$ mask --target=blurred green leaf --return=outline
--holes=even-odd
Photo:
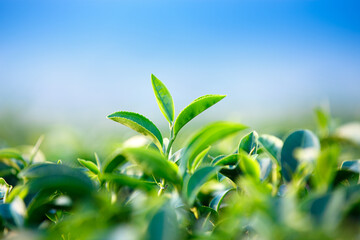
[[[4,178],[1,177],[0,180],[0,204],[6,202],[6,199],[12,188],[12,186],[7,183]]]
[[[329,134],[330,124],[331,118],[329,113],[323,108],[316,108],[315,110],[316,118],[319,130],[321,136],[326,136]]]
[[[285,140],[283,147],[281,151],[281,171],[283,176],[286,181],[291,181],[292,177],[296,170],[299,164],[300,159],[294,155],[297,153],[295,151],[303,150],[307,151],[311,151],[311,155],[309,161],[314,161],[317,156],[312,156],[320,151],[320,144],[318,139],[311,131],[307,130],[297,130],[299,131],[292,132]]]
[[[22,228],[24,224],[24,220],[26,213],[26,207],[22,199],[21,199],[17,197],[10,203],[0,204],[0,220],[5,221],[5,226],[9,228],[18,227],[18,228]]]
[[[239,154],[231,154],[231,155],[220,157],[215,158],[213,162],[212,161],[212,165],[221,167],[220,172],[223,175],[229,178],[234,182],[235,182],[242,173],[242,172],[239,165]]]
[[[179,176],[178,167],[176,164],[168,160],[159,152],[152,149],[138,148],[128,148],[123,150],[124,156],[131,161],[137,163],[141,167],[143,171],[151,176],[152,174],[156,177],[163,178],[172,183],[178,185],[181,181]]]
[[[200,206],[196,208],[198,212],[198,216],[199,215],[197,220],[199,226],[195,226],[198,228],[194,230],[200,234],[202,233],[211,232],[214,228],[219,218],[219,214],[213,209],[209,207],[205,206]]]
[[[344,161],[341,166],[342,171],[343,170],[346,170],[351,171],[356,173],[360,173],[360,160],[354,160],[350,161]]]
[[[336,145],[325,149],[322,151],[317,160],[312,178],[317,187],[320,192],[326,192],[331,185],[333,181],[336,174],[340,150]]]
[[[228,136],[236,133],[248,127],[241,124],[229,122],[217,122],[206,126],[196,133],[189,141],[180,165],[181,172],[184,173],[186,168],[190,169],[196,156],[201,152],[212,144],[219,140],[223,139]]]
[[[174,107],[174,103],[172,97],[170,93],[164,84],[157,78],[152,74],[151,77],[153,89],[156,97],[157,102],[161,111],[170,124],[172,125],[174,118],[175,112]]]
[[[240,167],[243,173],[246,175],[250,176],[254,179],[258,179],[260,180],[261,171],[260,166],[256,159],[248,155],[243,151],[239,153],[240,155]]]
[[[264,148],[275,161],[276,163],[280,164],[280,158],[281,150],[283,146],[283,141],[280,139],[276,137],[271,135],[264,134],[259,137],[259,141]]]
[[[190,121],[198,115],[224,98],[226,96],[224,95],[206,95],[196,99],[180,112],[180,113],[175,121],[174,128],[174,136],[176,136],[182,127],[183,127]]]
[[[112,120],[120,123],[146,136],[152,139],[153,141],[159,149],[161,151],[162,151],[163,139],[161,133],[157,127],[148,119],[145,117],[141,115],[136,113],[130,112],[120,111],[122,112],[116,112],[112,114],[107,116],[108,118]]]
[[[240,141],[239,148],[238,152],[240,152],[242,150],[252,155],[257,153],[258,145],[258,135],[256,131],[253,131],[243,137]]]
[[[91,161],[78,158],[79,163],[86,168],[92,172],[97,175],[101,172],[100,171],[97,166],[96,164]]]
[[[189,177],[188,181],[186,181],[184,186],[185,196],[187,197],[188,203],[191,207],[192,206],[200,189],[203,184],[207,182],[210,178],[214,176],[219,169],[219,167],[213,166],[205,166],[195,171],[194,174]]]
[[[174,239],[174,240],[182,238],[178,224],[177,217],[173,209],[167,204],[164,205],[164,206],[160,208],[158,212],[154,215],[150,221],[147,231],[147,234],[145,239],[150,240],[163,240]]]
[[[190,172],[192,172],[193,173],[201,164],[209,150],[210,150],[211,146],[209,146],[209,147],[205,149],[197,155],[191,167]]]
[[[209,205],[211,208],[218,212],[220,209],[220,208],[224,207],[223,201],[226,196],[232,192],[236,191],[235,187],[230,189],[228,189],[217,194],[211,201]]]
[[[270,174],[272,171],[273,167],[273,163],[270,158],[260,158],[256,160],[259,162],[261,171],[261,175],[260,176],[261,180],[265,180]]]
[[[27,166],[27,162],[25,160],[22,156],[21,152],[16,149],[10,148],[6,148],[4,149],[0,149],[0,159],[15,159],[21,161],[21,163],[25,166]],[[14,163],[10,164],[13,165],[14,165]]]
[[[94,186],[92,182],[84,173],[77,169],[72,168],[68,166],[64,165],[45,163],[41,164],[35,164],[24,170],[18,174],[28,182],[26,184],[29,188],[29,193],[36,193],[40,191],[46,191],[51,192],[60,191],[71,195],[75,197],[90,196],[93,190],[94,190]]]
[[[335,172],[335,176],[332,184],[334,188],[341,186],[345,186],[356,185],[359,181],[359,173],[353,171],[341,169]]]
[[[15,149],[9,148],[5,148],[7,149],[0,149],[0,159],[5,158],[11,159],[11,158],[19,160],[24,161],[24,160],[20,152],[21,151],[19,151]]]
[[[173,154],[170,158],[171,161],[176,163],[177,162],[182,158],[184,154],[186,149],[184,148],[182,148],[180,149]]]
[[[105,159],[103,170],[104,173],[112,173],[114,170],[122,165],[126,162],[126,158],[122,155],[122,150],[116,150]]]
[[[143,190],[147,192],[154,190],[154,184],[156,187],[156,183],[149,182],[122,174],[103,174],[102,179],[106,180],[106,181],[114,183],[116,186],[121,187],[129,187],[135,189],[139,189]]]

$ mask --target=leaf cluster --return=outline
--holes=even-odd
[[[151,81],[156,100],[162,113],[169,124],[169,139],[165,138],[156,125],[146,117],[137,113],[121,111],[108,115],[109,119],[128,127],[147,138],[152,143],[134,147],[125,144],[103,160],[96,153],[93,159],[78,159],[78,167],[67,166],[60,161],[56,163],[35,158],[43,138],[35,144],[29,155],[16,149],[0,149],[0,230],[3,237],[14,236],[19,238],[36,239],[229,239],[350,239],[360,235],[360,187],[359,182],[360,160],[355,160],[356,152],[360,147],[357,136],[349,134],[349,125],[335,126],[329,114],[320,108],[316,110],[319,131],[301,130],[292,131],[285,137],[257,133],[241,123],[227,122],[214,122],[198,130],[183,143],[179,143],[180,149],[173,149],[173,144],[182,128],[198,115],[224,98],[224,95],[206,95],[196,99],[176,116],[174,103],[168,88],[152,74]],[[230,152],[219,149],[216,144],[230,136],[239,137],[237,147]]]

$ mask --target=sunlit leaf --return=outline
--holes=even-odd
[[[201,152],[212,144],[219,140],[223,139],[228,136],[236,133],[247,128],[247,127],[241,124],[229,122],[217,122],[206,126],[195,134],[190,140],[185,151],[180,168],[182,173],[184,173],[186,168],[190,169],[196,156]]]
[[[78,160],[80,164],[84,166],[84,167],[88,169],[92,172],[97,175],[97,174],[101,173],[100,172],[96,164],[91,161],[86,160],[82,159],[79,158]]]
[[[175,111],[174,108],[174,103],[172,97],[170,93],[164,84],[157,78],[152,74],[151,77],[153,89],[155,94],[158,105],[161,111],[170,124],[172,124],[174,120]]]
[[[112,114],[107,116],[108,118],[112,120],[120,123],[146,136],[152,139],[153,141],[159,149],[161,151],[162,151],[163,139],[161,133],[157,127],[148,119],[145,117],[141,115],[136,113],[130,112],[120,111],[122,112],[116,112]]]
[[[246,154],[244,153],[246,152],[241,152],[240,155],[240,167],[241,169],[244,174],[250,176],[254,179],[259,179],[260,181],[261,171],[260,166],[256,159]]]
[[[226,96],[224,95],[206,95],[196,99],[180,112],[180,113],[175,121],[174,128],[174,135],[176,136],[182,127],[183,127],[190,121],[198,115],[207,109],[221,100]]]

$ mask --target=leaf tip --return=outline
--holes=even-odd
[[[114,118],[116,113],[114,113],[107,115],[106,118],[109,119],[113,120],[113,118]]]
[[[152,83],[155,83],[153,82],[157,80],[157,77],[153,74],[151,74],[151,79]]]

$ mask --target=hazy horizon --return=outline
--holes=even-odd
[[[356,1],[186,1],[65,1],[14,1],[6,0],[0,2],[0,93],[1,97],[0,110],[4,115],[9,108],[20,112],[33,122],[58,122],[70,124],[74,122],[105,123],[105,116],[115,111],[124,110],[139,112],[164,125],[161,114],[157,107],[150,83],[150,73],[154,74],[167,85],[175,101],[176,114],[196,97],[210,93],[227,95],[226,99],[205,115],[210,118],[234,118],[248,122],[284,117],[295,118],[311,113],[315,106],[329,104],[334,112],[345,112],[355,116],[360,116],[360,16],[358,12],[360,4]]]

